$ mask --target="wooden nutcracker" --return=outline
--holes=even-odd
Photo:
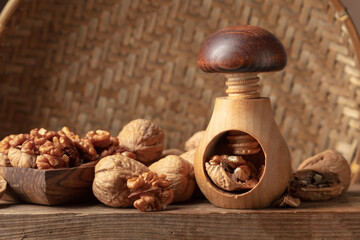
[[[253,26],[233,26],[218,31],[208,38],[202,46],[198,56],[198,65],[203,71],[212,73],[216,72],[225,73],[227,89],[227,96],[216,98],[214,110],[205,134],[197,149],[195,160],[195,174],[197,182],[202,192],[211,203],[217,206],[227,208],[262,208],[270,206],[284,191],[288,183],[291,172],[291,158],[287,145],[276,124],[273,116],[269,98],[260,97],[258,72],[277,71],[283,69],[286,64],[286,53],[282,44],[273,34],[261,28]],[[205,166],[213,156],[224,154],[241,156],[248,163],[258,168],[261,164],[265,166],[262,171],[255,186],[251,189],[230,191],[225,190],[218,186],[209,176]],[[216,179],[221,182],[225,179]]]

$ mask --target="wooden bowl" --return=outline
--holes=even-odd
[[[8,200],[47,205],[54,205],[84,201],[88,200],[93,198],[92,188],[92,184],[94,176],[94,167],[98,161],[94,161],[77,167],[71,168],[44,170],[26,168],[0,167],[0,175],[7,181],[7,188],[2,200]]]

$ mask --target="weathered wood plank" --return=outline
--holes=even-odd
[[[240,210],[216,208],[204,200],[186,204],[170,205],[167,211],[142,213],[134,209],[118,209],[110,208],[98,203],[93,203],[57,206],[46,206],[0,202],[0,239],[92,239],[96,238],[107,239],[312,239],[360,239],[360,186],[355,186],[345,195],[338,199],[321,203],[303,203],[299,209],[278,209]]]

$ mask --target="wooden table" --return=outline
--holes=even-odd
[[[4,202],[0,202],[0,239],[140,239],[312,239],[360,239],[360,184],[351,188],[348,192],[340,198],[326,202],[302,203],[300,208],[249,210],[235,210],[216,208],[203,199],[192,203],[171,205],[166,211],[145,213],[141,213],[134,209],[120,209],[110,208],[98,203],[77,204],[52,207],[26,204],[16,204]]]

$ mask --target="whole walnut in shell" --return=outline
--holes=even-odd
[[[141,119],[137,119],[132,121],[125,125],[121,132],[117,136],[119,140],[120,146],[127,148],[131,152],[135,153],[137,160],[143,163],[150,163],[159,158],[162,154],[164,146],[164,134],[162,130],[155,124],[148,120]]]
[[[193,149],[188,151],[180,155],[180,157],[186,160],[194,166],[195,157],[196,149],[196,148]]]
[[[174,155],[170,155],[150,165],[149,169],[154,172],[158,174],[165,174],[168,181],[171,182],[171,187],[174,192],[174,202],[182,202],[190,199],[194,191],[195,187],[195,183],[194,170],[193,166],[185,160],[178,156]]]
[[[107,156],[100,160],[95,167],[95,177],[93,183],[93,192],[97,199],[106,205],[113,207],[128,207],[132,205],[134,200],[129,198],[130,192],[127,186],[127,181],[132,178],[136,177],[145,172],[148,172],[149,170],[146,166],[139,162],[133,159],[121,154]]]
[[[186,141],[185,146],[185,150],[188,151],[194,149],[196,149],[199,143],[202,139],[205,133],[205,131],[201,131],[197,132]]]

